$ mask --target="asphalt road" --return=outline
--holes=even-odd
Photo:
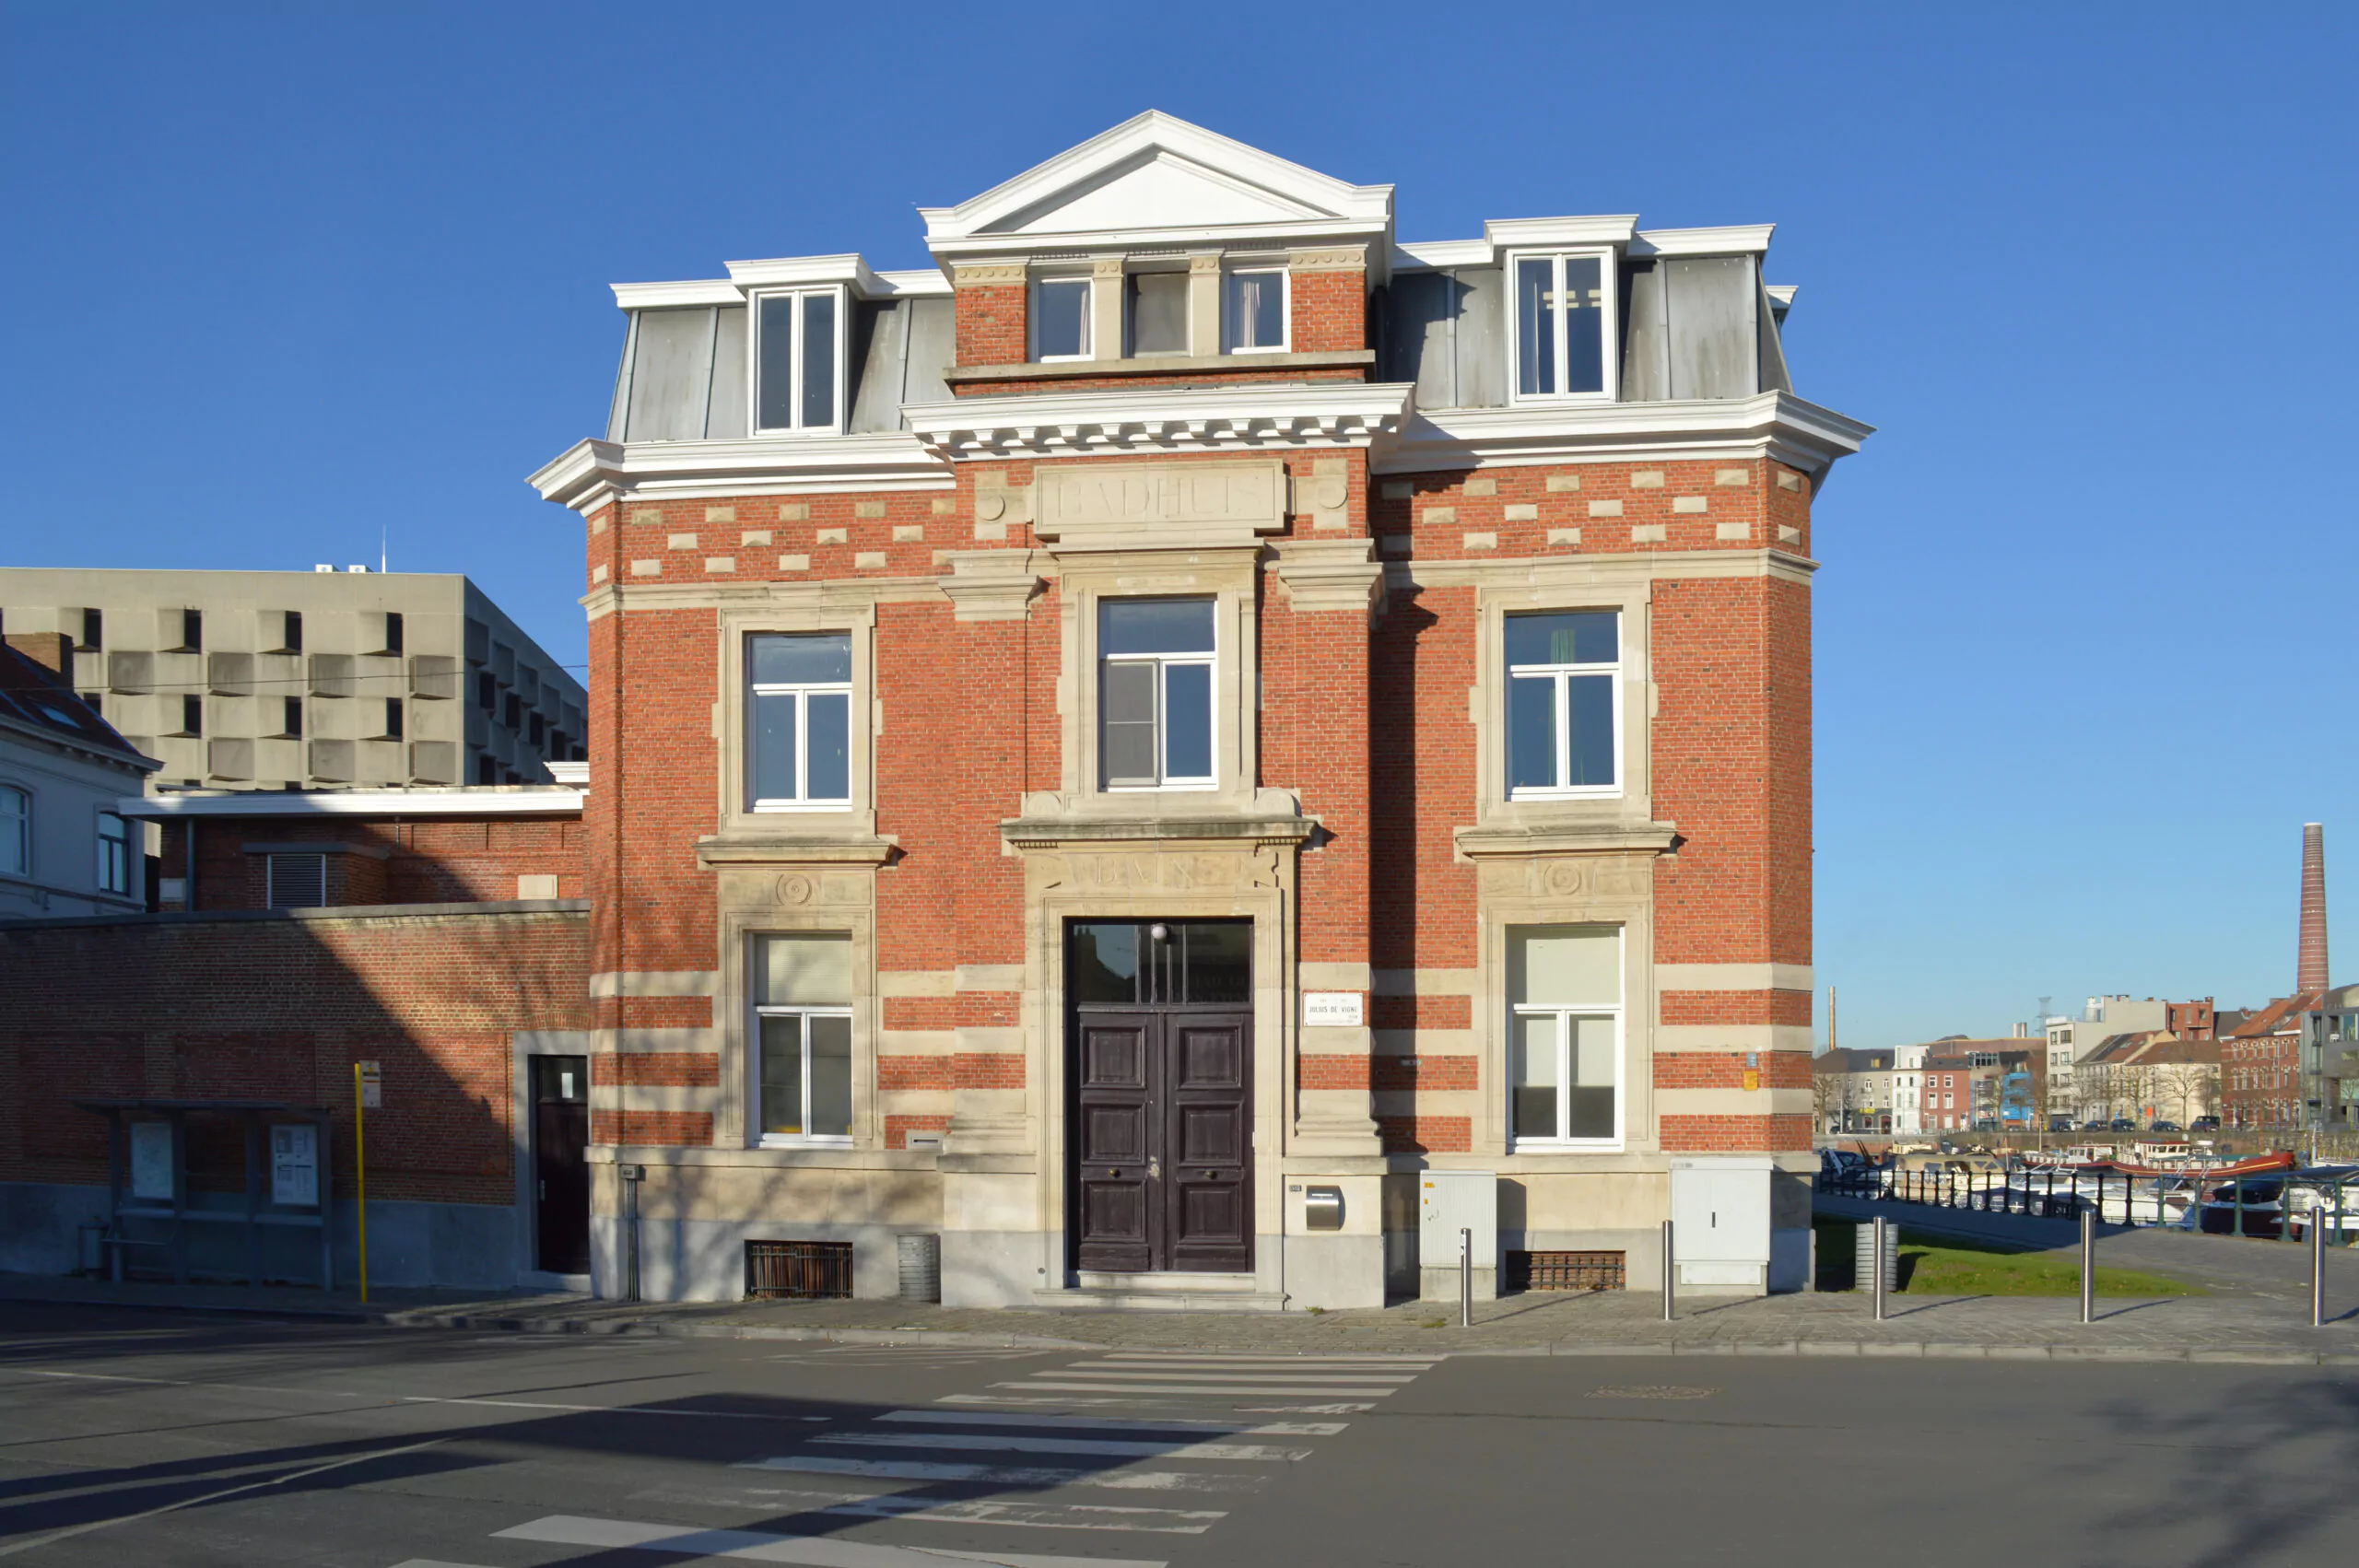
[[[840,1348],[768,1341],[540,1338],[208,1318],[123,1309],[0,1305],[0,1559],[33,1564],[300,1564],[334,1568],[651,1568],[704,1559],[852,1568],[1391,1565],[1496,1563],[2317,1564],[2348,1560],[2359,1537],[2359,1374],[2235,1366],[1726,1358],[1229,1358],[1167,1353]]]

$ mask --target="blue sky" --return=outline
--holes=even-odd
[[[2001,1031],[2048,995],[2190,993],[2246,1006],[2291,988],[2300,823],[2327,821],[2330,879],[2359,880],[2359,650],[2353,431],[2359,352],[2352,6],[1732,6],[1334,7],[1238,13],[1233,31],[1160,8],[532,5],[5,5],[5,438],[11,492],[0,555],[8,564],[277,568],[373,558],[384,529],[395,568],[467,571],[566,661],[582,658],[576,527],[522,476],[602,423],[621,336],[608,282],[715,275],[722,260],[859,250],[882,267],[923,262],[915,205],[955,203],[1146,107],[1160,108],[1343,178],[1396,183],[1402,239],[1465,238],[1486,217],[1637,211],[1660,227],[1778,221],[1769,278],[1802,287],[1787,345],[1801,392],[1882,427],[1817,510],[1818,966],[1853,1045]],[[2359,977],[2359,926],[2345,921],[2338,981]]]

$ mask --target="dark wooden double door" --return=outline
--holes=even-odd
[[[1186,927],[1141,926],[1133,1001],[1077,1001],[1071,1013],[1070,1133],[1074,1265],[1081,1270],[1113,1272],[1248,1272],[1253,1269],[1250,982],[1226,954],[1250,942],[1250,927],[1215,931],[1212,921]],[[1196,949],[1225,954],[1191,968],[1182,955]],[[1166,944],[1180,950],[1166,962],[1156,960]]]

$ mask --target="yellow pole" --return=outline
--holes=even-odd
[[[365,1155],[362,1064],[356,1060],[354,1067],[357,1205],[358,1220],[359,1298],[364,1305],[369,1300],[365,1186]]]

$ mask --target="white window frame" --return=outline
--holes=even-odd
[[[1029,283],[1027,304],[1027,359],[1035,363],[1063,363],[1087,361],[1096,357],[1095,331],[1096,300],[1094,277],[1088,271],[1059,272],[1035,276]],[[1040,291],[1044,286],[1079,284],[1082,290],[1082,312],[1079,353],[1047,355],[1039,351]]]
[[[1216,596],[1190,594],[1144,594],[1099,597],[1096,605],[1099,618],[1097,715],[1097,755],[1100,788],[1107,793],[1206,792],[1219,789],[1221,761],[1218,714],[1220,682],[1220,602]],[[1112,784],[1107,765],[1107,673],[1117,664],[1150,664],[1156,667],[1156,756],[1157,782]],[[1133,599],[1202,601],[1213,608],[1213,649],[1203,653],[1109,654],[1103,651],[1103,615],[1105,607]],[[1209,767],[1206,775],[1174,778],[1168,771],[1168,671],[1178,667],[1202,667],[1207,671],[1206,682],[1212,711],[1207,715]]]
[[[1221,280],[1220,310],[1222,352],[1226,355],[1281,354],[1289,351],[1292,333],[1291,308],[1292,271],[1282,263],[1236,264],[1224,269]],[[1281,279],[1281,334],[1276,345],[1249,345],[1237,343],[1237,324],[1228,307],[1230,281],[1243,274],[1276,274]]]
[[[1614,968],[1617,991],[1625,999],[1613,1003],[1529,1003],[1508,1000],[1501,1079],[1506,1094],[1504,1118],[1509,1153],[1617,1152],[1625,1147],[1630,1094],[1626,1022],[1628,925],[1616,924]],[[1572,1019],[1609,1018],[1613,1027],[1613,1056],[1615,1065],[1614,1132],[1606,1138],[1520,1136],[1515,1130],[1513,1056],[1517,1019],[1545,1016],[1555,1020],[1557,1060],[1557,1126],[1569,1128],[1573,1040]],[[1507,940],[1511,943],[1522,930],[1568,925],[1599,925],[1608,921],[1577,920],[1527,920],[1506,927]]]
[[[33,816],[33,798],[30,790],[12,784],[0,783],[0,874],[29,879],[33,873],[32,824]]]
[[[1624,630],[1629,617],[1619,605],[1590,607],[1568,606],[1528,612],[1534,614],[1613,614],[1615,618],[1615,657],[1614,662],[1512,665],[1506,663],[1507,623],[1525,612],[1510,612],[1500,619],[1501,664],[1507,674],[1501,699],[1503,778],[1511,780],[1515,752],[1513,723],[1514,682],[1518,679],[1551,678],[1553,682],[1555,784],[1543,787],[1508,785],[1508,800],[1516,802],[1620,798],[1625,794],[1627,775],[1624,730]],[[1614,782],[1609,785],[1572,785],[1561,782],[1570,778],[1570,678],[1607,676],[1611,692]]]
[[[820,683],[763,683],[754,679],[750,643],[757,637],[844,637],[847,640],[849,656],[853,632],[848,627],[840,631],[747,632],[743,728],[745,776],[743,785],[747,812],[758,813],[846,813],[853,808],[853,774],[860,762],[851,737],[859,721],[858,705],[852,700],[855,680]],[[847,730],[846,795],[818,799],[809,794],[808,715],[811,696],[839,694],[845,698]],[[797,794],[792,797],[764,797],[758,794],[756,761],[757,755],[757,697],[793,697]]]
[[[1504,282],[1508,296],[1508,391],[1511,402],[1519,404],[1612,403],[1618,398],[1618,269],[1616,254],[1611,248],[1569,248],[1561,249],[1510,251],[1506,254]],[[1605,330],[1601,333],[1602,385],[1598,392],[1526,393],[1521,392],[1519,263],[1525,260],[1549,260],[1552,263],[1552,291],[1560,295],[1564,288],[1564,263],[1567,259],[1598,259],[1603,295],[1602,316]],[[1560,375],[1567,363],[1567,333],[1568,311],[1556,310],[1552,342]]]
[[[132,888],[130,835],[128,822],[117,813],[102,811],[98,814],[97,850],[97,880],[100,892],[128,897]],[[111,855],[111,848],[120,852]]]
[[[755,290],[748,296],[746,415],[750,432],[758,437],[831,435],[843,433],[846,422],[847,352],[851,302],[846,289],[839,285]],[[761,426],[762,312],[764,301],[782,298],[795,298],[795,347],[792,356],[789,405],[794,421],[785,426]],[[834,299],[832,419],[825,425],[802,424],[804,387],[807,300],[823,295]]]
[[[811,1120],[813,1057],[809,1022],[813,1018],[843,1018],[851,1052],[851,1072],[847,1091],[854,1102],[847,1106],[847,1126],[856,1123],[860,1058],[853,1006],[770,1005],[759,1001],[762,943],[768,939],[826,938],[843,936],[851,945],[851,957],[858,959],[858,940],[844,932],[793,930],[754,932],[749,947],[747,994],[757,998],[751,1004],[752,1024],[746,1063],[748,1121],[755,1148],[848,1148],[855,1142],[852,1134],[774,1133],[763,1127],[762,1082],[763,1062],[762,1019],[792,1016],[801,1021],[801,1101],[806,1126]]]

